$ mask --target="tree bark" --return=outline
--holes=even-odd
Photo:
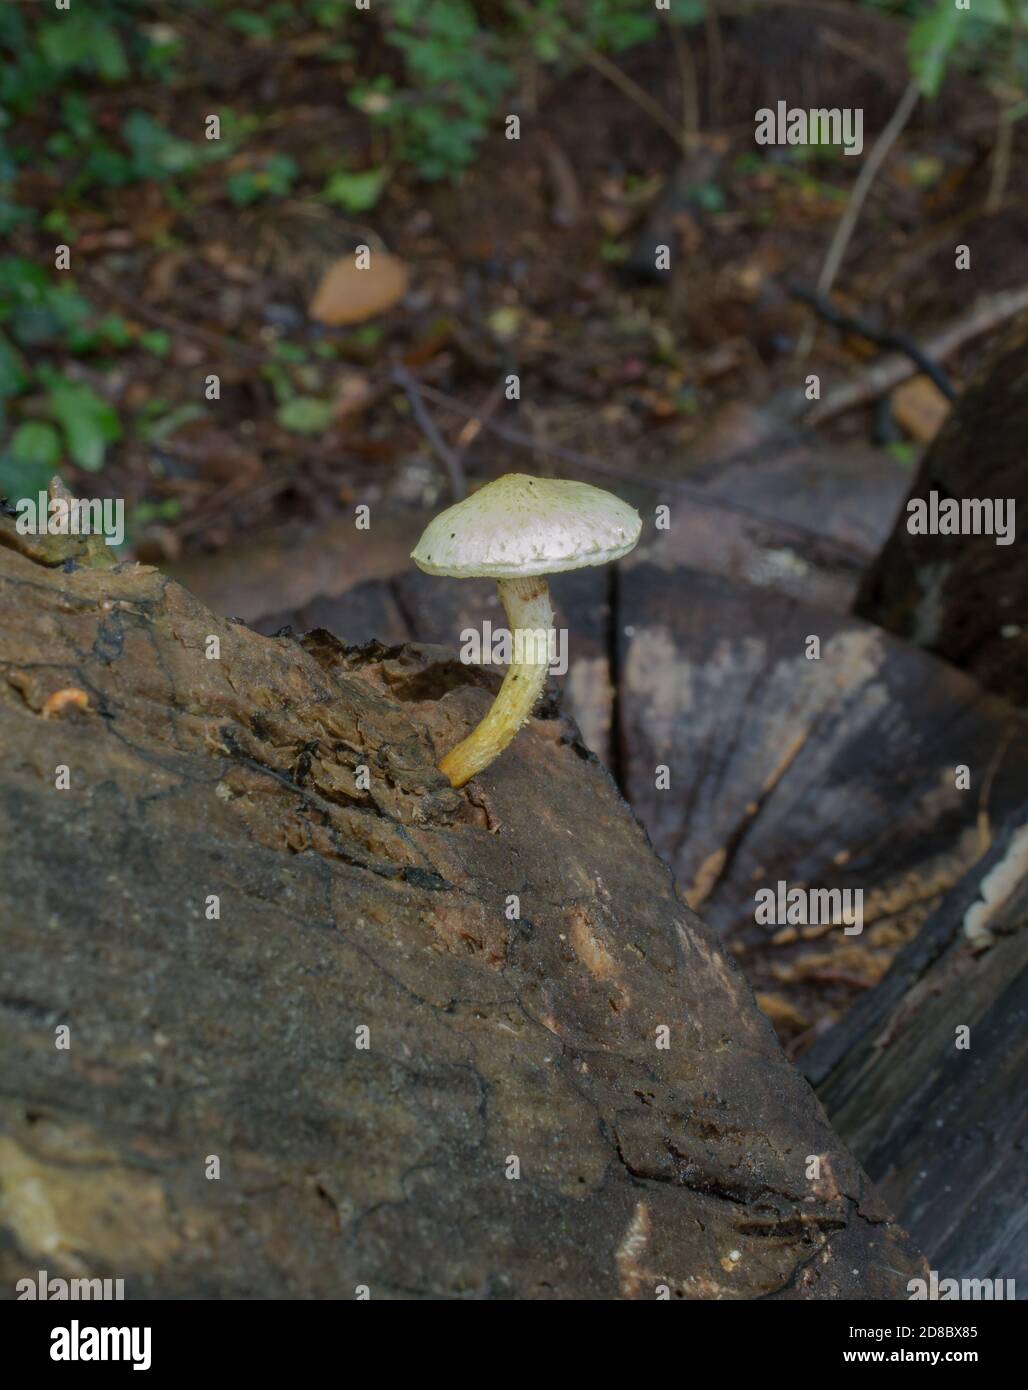
[[[966,875],[895,963],[887,977],[800,1062],[837,1125],[943,1277],[1013,1279],[1023,1287],[1028,1274],[1024,1194],[1028,1180],[1028,1125],[1022,1092],[1028,1059],[1028,826],[1028,807],[1008,826],[986,858]]]
[[[986,687],[1022,706],[1028,701],[1028,551],[1022,541],[999,545],[994,534],[910,534],[909,502],[927,501],[933,492],[941,499],[1012,499],[1018,527],[1028,518],[1024,442],[1028,435],[1028,314],[1023,314],[1000,340],[986,367],[965,391],[923,459],[912,491],[882,552],[865,577],[855,607],[860,616],[921,645],[974,675]]]
[[[621,573],[618,678],[625,793],[689,898],[739,961],[791,1054],[796,1057],[881,979],[900,947],[912,939],[945,894],[988,849],[996,827],[1023,803],[1028,782],[1028,737],[1022,716],[959,671],[869,625],[695,570],[660,568],[645,561],[624,563]],[[757,893],[779,885],[862,895],[862,931],[853,934],[817,923],[766,923],[756,917]],[[670,785],[661,785],[658,768],[667,768]]]
[[[123,1276],[128,1297],[330,1297],[555,1298],[901,1298],[925,1266],[829,1127],[808,1085],[786,1061],[742,977],[680,895],[604,771],[567,723],[545,708],[486,773],[457,793],[436,770],[437,758],[480,719],[497,679],[438,649],[412,646],[348,648],[325,632],[271,639],[215,615],[154,569],[127,565],[108,572],[27,559],[0,518],[0,699],[3,952],[0,1009],[5,1080],[0,1112],[0,1277]]]

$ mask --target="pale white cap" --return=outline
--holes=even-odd
[[[503,578],[531,577],[605,564],[631,551],[640,537],[642,522],[636,510],[612,494],[584,483],[508,474],[488,484],[469,497],[444,511],[429,523],[411,557],[423,571],[435,575],[462,578],[482,577]]]

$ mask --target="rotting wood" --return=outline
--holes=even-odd
[[[48,568],[0,548],[0,700],[3,959],[0,1015],[6,1070],[0,1125],[4,1280],[60,1272],[125,1277],[128,1296],[350,1297],[363,1284],[377,1297],[654,1297],[665,1284],[673,1297],[899,1298],[925,1267],[834,1135],[806,1083],[785,1060],[741,975],[683,900],[601,768],[557,717],[538,717],[466,793],[454,792],[434,768],[439,749],[476,722],[491,697],[481,674],[435,648],[347,648],[326,633],[270,639],[214,614],[152,568]],[[85,689],[90,706],[42,717],[54,689]],[[70,790],[54,790],[55,766],[69,768]],[[57,1025],[71,1027],[71,1048],[54,1048]],[[808,1155],[822,1155],[820,1178],[807,1180]]]

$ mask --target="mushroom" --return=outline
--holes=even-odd
[[[457,578],[494,577],[513,640],[512,661],[493,704],[475,730],[444,757],[438,766],[454,788],[462,786],[491,763],[527,721],[544,685],[549,664],[553,617],[545,575],[608,563],[628,553],[638,543],[642,522],[637,512],[615,495],[583,483],[510,474],[497,479],[441,513],[429,523],[410,558],[426,573]]]

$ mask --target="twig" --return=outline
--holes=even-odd
[[[1004,291],[977,301],[968,315],[939,331],[924,344],[922,350],[926,358],[943,361],[967,342],[989,331],[1021,312],[1028,310],[1028,285]],[[876,361],[864,375],[839,387],[815,405],[803,418],[806,425],[818,425],[869,401],[877,399],[914,374],[916,369],[908,355],[891,355]]]
[[[957,393],[944,369],[923,352],[916,342],[906,334],[878,329],[867,321],[844,313],[817,293],[796,285],[790,285],[787,290],[791,296],[809,305],[817,315],[839,330],[857,335],[881,347],[893,347],[908,356],[918,370],[930,378],[947,399],[955,400]]]
[[[861,45],[842,33],[838,33],[829,27],[820,30],[819,39],[826,44],[859,63],[868,70],[874,72],[890,84],[895,78],[895,54],[884,57],[869,52]]]
[[[578,226],[582,219],[582,198],[580,188],[573,164],[561,146],[545,131],[540,130],[539,138],[550,179],[552,194],[549,217],[555,226],[568,229]]]
[[[461,455],[470,448],[482,430],[491,421],[504,397],[505,389],[503,381],[499,381],[488,394],[482,406],[467,419],[457,435],[455,447]]]
[[[724,55],[718,8],[718,0],[707,0],[704,13],[709,73],[708,100],[708,119],[710,128],[717,130],[720,126],[722,117],[722,99],[724,83]]]
[[[873,276],[861,277],[862,293],[869,299],[879,299],[910,270],[920,268],[940,247],[952,245],[954,236],[971,223],[1012,210],[1028,207],[1028,197],[1007,197],[994,212],[987,212],[981,204],[971,202],[959,212],[935,224],[919,234],[901,251],[890,257],[887,265]]]
[[[688,151],[682,135],[676,124],[656,102],[651,99],[646,91],[605,56],[581,41],[571,39],[571,45],[583,59],[651,117],[655,122],[671,136],[683,151]]]
[[[876,140],[856,180],[846,207],[831,241],[816,286],[817,292],[821,297],[828,296],[860,215],[866,197],[881,165],[907,122],[920,96],[920,87],[917,79],[912,79],[908,84],[891,118]],[[809,323],[801,339],[797,352],[800,357],[806,357],[813,342],[813,328]]]
[[[530,6],[519,0],[509,0],[510,6],[521,18],[538,28],[550,29],[551,37],[563,42],[583,60],[614,85],[671,136],[684,152],[686,148],[681,131],[673,120],[649,94],[615,64],[575,34],[556,29]]]
[[[868,192],[880,167],[911,115],[920,95],[919,83],[913,79],[907,86],[891,118],[877,139],[856,181],[846,208],[834,235],[817,282],[817,292],[823,296],[829,293],[854,230]]]
[[[767,526],[789,532],[814,546],[836,551],[850,563],[866,564],[866,555],[857,547],[749,506],[745,503],[710,494],[702,488],[674,479],[656,479],[608,464],[589,455],[547,442],[484,417],[476,409],[424,383],[419,383],[419,389],[426,398],[455,413],[480,422],[482,428],[511,445],[538,452],[588,471],[634,485],[684,496],[697,505],[717,511],[734,512]],[[742,461],[753,450],[745,450],[721,462],[721,466]],[[775,444],[775,435],[761,440],[758,448],[765,449]]]
[[[690,49],[670,15],[670,11],[665,15],[679,73],[682,105],[682,127],[680,141],[683,148],[689,150],[694,148],[699,138],[700,122],[698,87],[695,63]]]
[[[460,457],[452,450],[442,437],[424,406],[420,393],[425,390],[401,363],[391,368],[390,377],[404,392],[410,404],[415,419],[432,448],[446,468],[454,501],[462,500],[466,494],[466,486]]]
[[[84,278],[92,282],[105,293],[131,311],[134,315],[170,332],[180,335],[255,364],[264,364],[268,359],[268,354],[231,338],[227,333],[210,330],[196,324],[192,324],[156,309],[147,304],[129,291],[109,280],[103,272],[93,267],[86,271]]]
[[[1003,103],[1000,110],[996,142],[994,146],[989,190],[986,198],[985,207],[987,212],[995,212],[1001,205],[1009,174],[1013,135],[1013,117],[1015,96],[1017,89],[1018,66],[1022,43],[1023,29],[1020,4],[1012,0],[1008,0],[1007,7],[1009,11],[1012,32],[1005,73],[1005,81],[999,92]]]

